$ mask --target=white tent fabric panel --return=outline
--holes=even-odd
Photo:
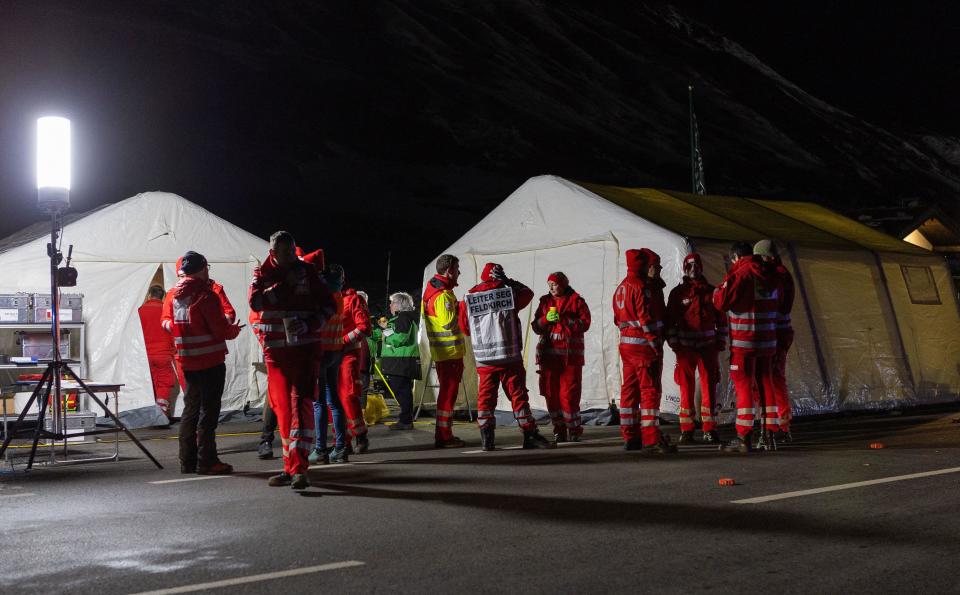
[[[960,338],[952,323],[957,318],[957,305],[954,300],[949,270],[940,257],[913,257],[902,255],[883,255],[883,265],[901,334],[908,354],[912,375],[917,388],[917,399],[927,402],[948,400],[960,392]]]
[[[807,294],[817,318],[820,343],[825,356],[830,382],[830,389],[823,406],[830,410],[871,408],[885,406],[913,397],[892,313],[887,303],[883,280],[871,254],[858,251],[829,251],[803,248],[798,251],[804,279],[815,280],[807,284]]]
[[[211,277],[221,283],[238,313],[238,321],[246,323],[248,312],[246,294],[254,266],[268,253],[268,243],[176,195],[151,191],[94,211],[65,225],[62,237],[64,246],[73,245],[73,262],[79,273],[77,288],[63,288],[63,293],[82,293],[86,340],[87,376],[97,382],[119,382],[125,385],[120,396],[120,411],[154,406],[154,399],[142,332],[137,310],[144,301],[148,287],[158,267],[162,267],[165,287],[170,288],[175,282],[174,262],[188,249],[203,253],[211,265]],[[50,236],[37,237],[31,229],[0,242],[4,249],[0,254],[0,267],[6,274],[0,277],[0,293],[49,293],[49,263],[45,248]],[[248,401],[259,402],[261,393],[252,371],[252,363],[260,359],[259,347],[248,325],[236,340],[228,342],[227,377],[223,409],[240,409]]]

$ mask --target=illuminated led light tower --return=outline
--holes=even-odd
[[[71,181],[71,131],[70,120],[60,117],[42,117],[37,120],[37,196],[38,206],[44,213],[61,213],[69,209],[70,205],[69,197]]]

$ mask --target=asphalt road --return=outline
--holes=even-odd
[[[122,445],[123,462],[58,467],[0,476],[0,593],[132,593],[185,587],[181,592],[256,593],[281,592],[523,592],[546,593],[647,592],[903,593],[960,592],[960,514],[960,424],[952,422],[960,413],[942,413],[844,418],[797,425],[797,442],[774,453],[726,454],[695,445],[672,457],[651,457],[621,451],[615,427],[588,427],[585,441],[545,452],[509,449],[520,442],[516,427],[498,430],[498,453],[481,453],[478,446],[442,451],[433,450],[431,425],[395,434],[381,425],[371,428],[371,451],[348,464],[312,468],[313,487],[302,493],[267,486],[265,479],[281,465],[255,458],[255,426],[229,423],[219,441],[222,457],[240,472],[224,479],[180,475],[169,430],[137,432],[167,469],[157,471],[129,442]],[[736,502],[831,486],[841,489],[757,502]],[[847,484],[941,470],[945,472],[853,487]],[[476,428],[464,423],[455,431],[472,445],[479,445]],[[721,477],[735,478],[735,487],[718,486]],[[887,448],[868,448],[880,440]],[[228,581],[219,589],[207,583]]]

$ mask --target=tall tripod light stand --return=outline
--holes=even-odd
[[[24,419],[34,405],[39,405],[36,424],[32,431],[32,443],[27,469],[32,469],[40,439],[55,441],[66,441],[68,437],[66,430],[66,411],[61,382],[64,375],[68,374],[91,399],[104,410],[107,416],[116,424],[113,428],[96,429],[68,434],[70,438],[112,433],[122,430],[139,449],[159,468],[164,468],[107,406],[62,359],[60,351],[60,285],[76,285],[76,270],[69,267],[69,256],[66,268],[59,268],[63,256],[58,243],[62,225],[62,213],[69,208],[69,121],[62,118],[41,118],[38,122],[38,206],[51,217],[51,240],[47,247],[50,265],[52,356],[30,398],[7,434],[0,449],[1,459],[14,438],[30,432],[24,425]],[[48,409],[51,415],[49,430],[44,426]]]

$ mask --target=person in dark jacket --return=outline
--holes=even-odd
[[[420,379],[420,369],[417,315],[412,295],[402,292],[390,295],[390,312],[392,316],[388,321],[380,323],[382,340],[381,355],[381,367],[389,386],[400,405],[399,421],[391,426],[390,430],[413,430],[412,418],[413,398],[412,388],[414,379]]]

